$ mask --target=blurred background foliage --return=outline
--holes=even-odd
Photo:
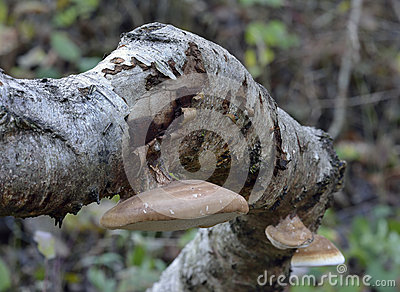
[[[145,23],[156,21],[172,24],[200,35],[225,47],[245,65],[259,83],[267,87],[279,105],[303,124],[328,130],[335,110],[341,60],[346,51],[346,28],[351,7],[351,0],[237,0],[150,0],[146,1],[132,0],[44,0],[36,1],[0,0],[0,66],[6,73],[18,78],[60,77],[89,70],[117,46],[120,34]],[[344,129],[334,143],[339,156],[348,162],[345,186],[341,192],[335,194],[334,204],[325,217],[319,232],[334,241],[345,254],[349,274],[370,274],[375,279],[396,279],[398,288],[361,287],[292,287],[290,291],[399,291],[400,271],[400,59],[400,2],[396,0],[364,0],[358,32],[359,50],[358,62],[352,68],[348,90],[347,114]],[[113,203],[104,199],[100,205],[93,204],[86,207],[76,216],[67,216],[61,229],[55,228],[52,221],[46,217],[21,220],[9,217],[0,219],[0,291],[142,291],[153,283],[177,255],[183,246],[194,237],[196,230],[181,232],[147,232],[105,231],[98,226],[98,218]],[[312,268],[305,272],[320,275],[329,271],[335,272],[334,268]]]

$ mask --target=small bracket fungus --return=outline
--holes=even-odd
[[[272,245],[279,249],[302,248],[308,246],[313,241],[314,237],[312,232],[305,226],[297,215],[292,218],[288,215],[287,217],[276,226],[269,225],[265,230],[266,235]]]
[[[162,231],[181,230],[196,227],[207,227],[231,220],[240,215],[245,214],[249,211],[248,203],[241,195],[219,186],[208,182],[196,180],[184,180],[171,183],[167,186],[147,191],[121,202],[105,213],[100,220],[100,224],[104,227],[110,229],[122,229],[156,231]]]
[[[304,248],[297,249],[291,260],[291,267],[306,267],[321,266],[338,265],[344,263],[345,259],[341,252],[337,249],[335,245],[323,236],[315,234],[314,236],[314,240],[308,247]]]

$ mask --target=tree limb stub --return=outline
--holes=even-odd
[[[140,192],[167,184],[177,176],[176,170],[182,163],[188,174],[204,167],[204,174],[211,173],[209,181],[236,190],[249,201],[250,213],[233,221],[202,230],[164,273],[152,291],[219,291],[230,288],[240,291],[275,290],[280,287],[261,287],[257,285],[257,276],[267,270],[272,274],[288,274],[292,251],[275,249],[266,238],[264,232],[266,226],[276,224],[289,214],[297,214],[311,231],[316,231],[335,191],[341,186],[345,164],[337,158],[328,135],[320,130],[300,125],[276,105],[266,89],[255,82],[240,62],[221,47],[193,34],[168,25],[154,23],[143,26],[123,35],[117,49],[90,71],[60,79],[14,79],[0,71],[0,216],[24,217],[49,215],[60,221],[68,213],[77,213],[83,205],[117,193],[126,198]],[[179,118],[187,125],[202,113],[210,114],[211,119],[203,118],[196,122],[196,127],[207,127],[213,131],[194,131],[184,139],[177,158],[174,146],[160,152],[160,144],[181,134],[169,132],[172,124]],[[153,94],[161,88],[172,88],[181,96],[164,102],[169,96]],[[244,174],[235,165],[242,160],[247,163]],[[236,127],[240,138],[231,141],[223,140],[233,135]],[[124,161],[124,150],[132,159],[131,163]],[[161,105],[163,110],[158,112],[148,108]],[[133,138],[143,136],[143,144]],[[225,123],[231,123],[232,127],[224,128]],[[205,155],[195,154],[204,150]],[[217,122],[216,116],[223,119]]]

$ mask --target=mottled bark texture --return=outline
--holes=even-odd
[[[332,148],[332,140],[322,131],[300,125],[276,105],[265,88],[255,82],[239,61],[218,45],[169,25],[154,23],[141,27],[123,35],[118,48],[90,71],[60,79],[17,80],[0,71],[0,216],[26,217],[47,214],[61,222],[66,213],[77,213],[83,205],[117,193],[124,197],[168,183],[180,175],[179,166],[183,165],[188,174],[201,169],[208,174],[207,160],[216,163],[208,180],[235,190],[249,200],[250,213],[231,222],[200,230],[195,239],[186,247],[153,287],[152,291],[275,291],[281,289],[277,285],[260,287],[256,278],[266,270],[271,274],[288,274],[291,251],[276,250],[267,240],[264,231],[266,225],[275,224],[290,214],[297,214],[311,230],[316,231],[332,197],[332,193],[340,187],[345,164],[339,160]],[[200,128],[221,130],[191,133],[181,141],[178,158],[169,146],[161,157],[158,147],[176,133],[168,133],[168,127],[177,116],[190,120],[195,111],[211,110],[211,116],[198,122]],[[143,105],[162,103],[167,97],[161,95],[155,99],[147,94],[159,85],[189,77],[179,89],[180,98],[174,97],[166,103],[162,114],[143,111]],[[224,122],[217,122],[212,113],[229,118],[244,138],[227,142],[222,140],[233,135],[233,127],[223,128]],[[149,117],[153,119],[145,131],[144,145],[137,144],[136,137]],[[132,168],[124,169],[124,150],[129,155]],[[238,165],[246,160],[245,173]],[[215,156],[202,155],[211,151]]]

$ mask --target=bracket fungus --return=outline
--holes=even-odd
[[[303,224],[301,220],[297,215],[292,218],[289,214],[285,219],[275,226],[269,225],[265,230],[266,235],[272,245],[279,249],[302,248],[306,247],[311,244],[314,238],[313,233]]]
[[[107,229],[123,229],[134,230],[163,231],[182,230],[194,227],[208,227],[231,220],[240,215],[246,214],[249,210],[247,202],[242,196],[234,192],[214,184],[208,182],[197,180],[183,180],[173,182],[166,186],[147,191],[121,202],[106,212],[100,220],[100,224]]]
[[[291,267],[302,267],[325,266],[344,264],[345,259],[342,254],[336,247],[333,243],[321,235],[315,234],[314,236],[314,240],[309,246],[305,248],[301,248],[297,249],[291,260]]]

